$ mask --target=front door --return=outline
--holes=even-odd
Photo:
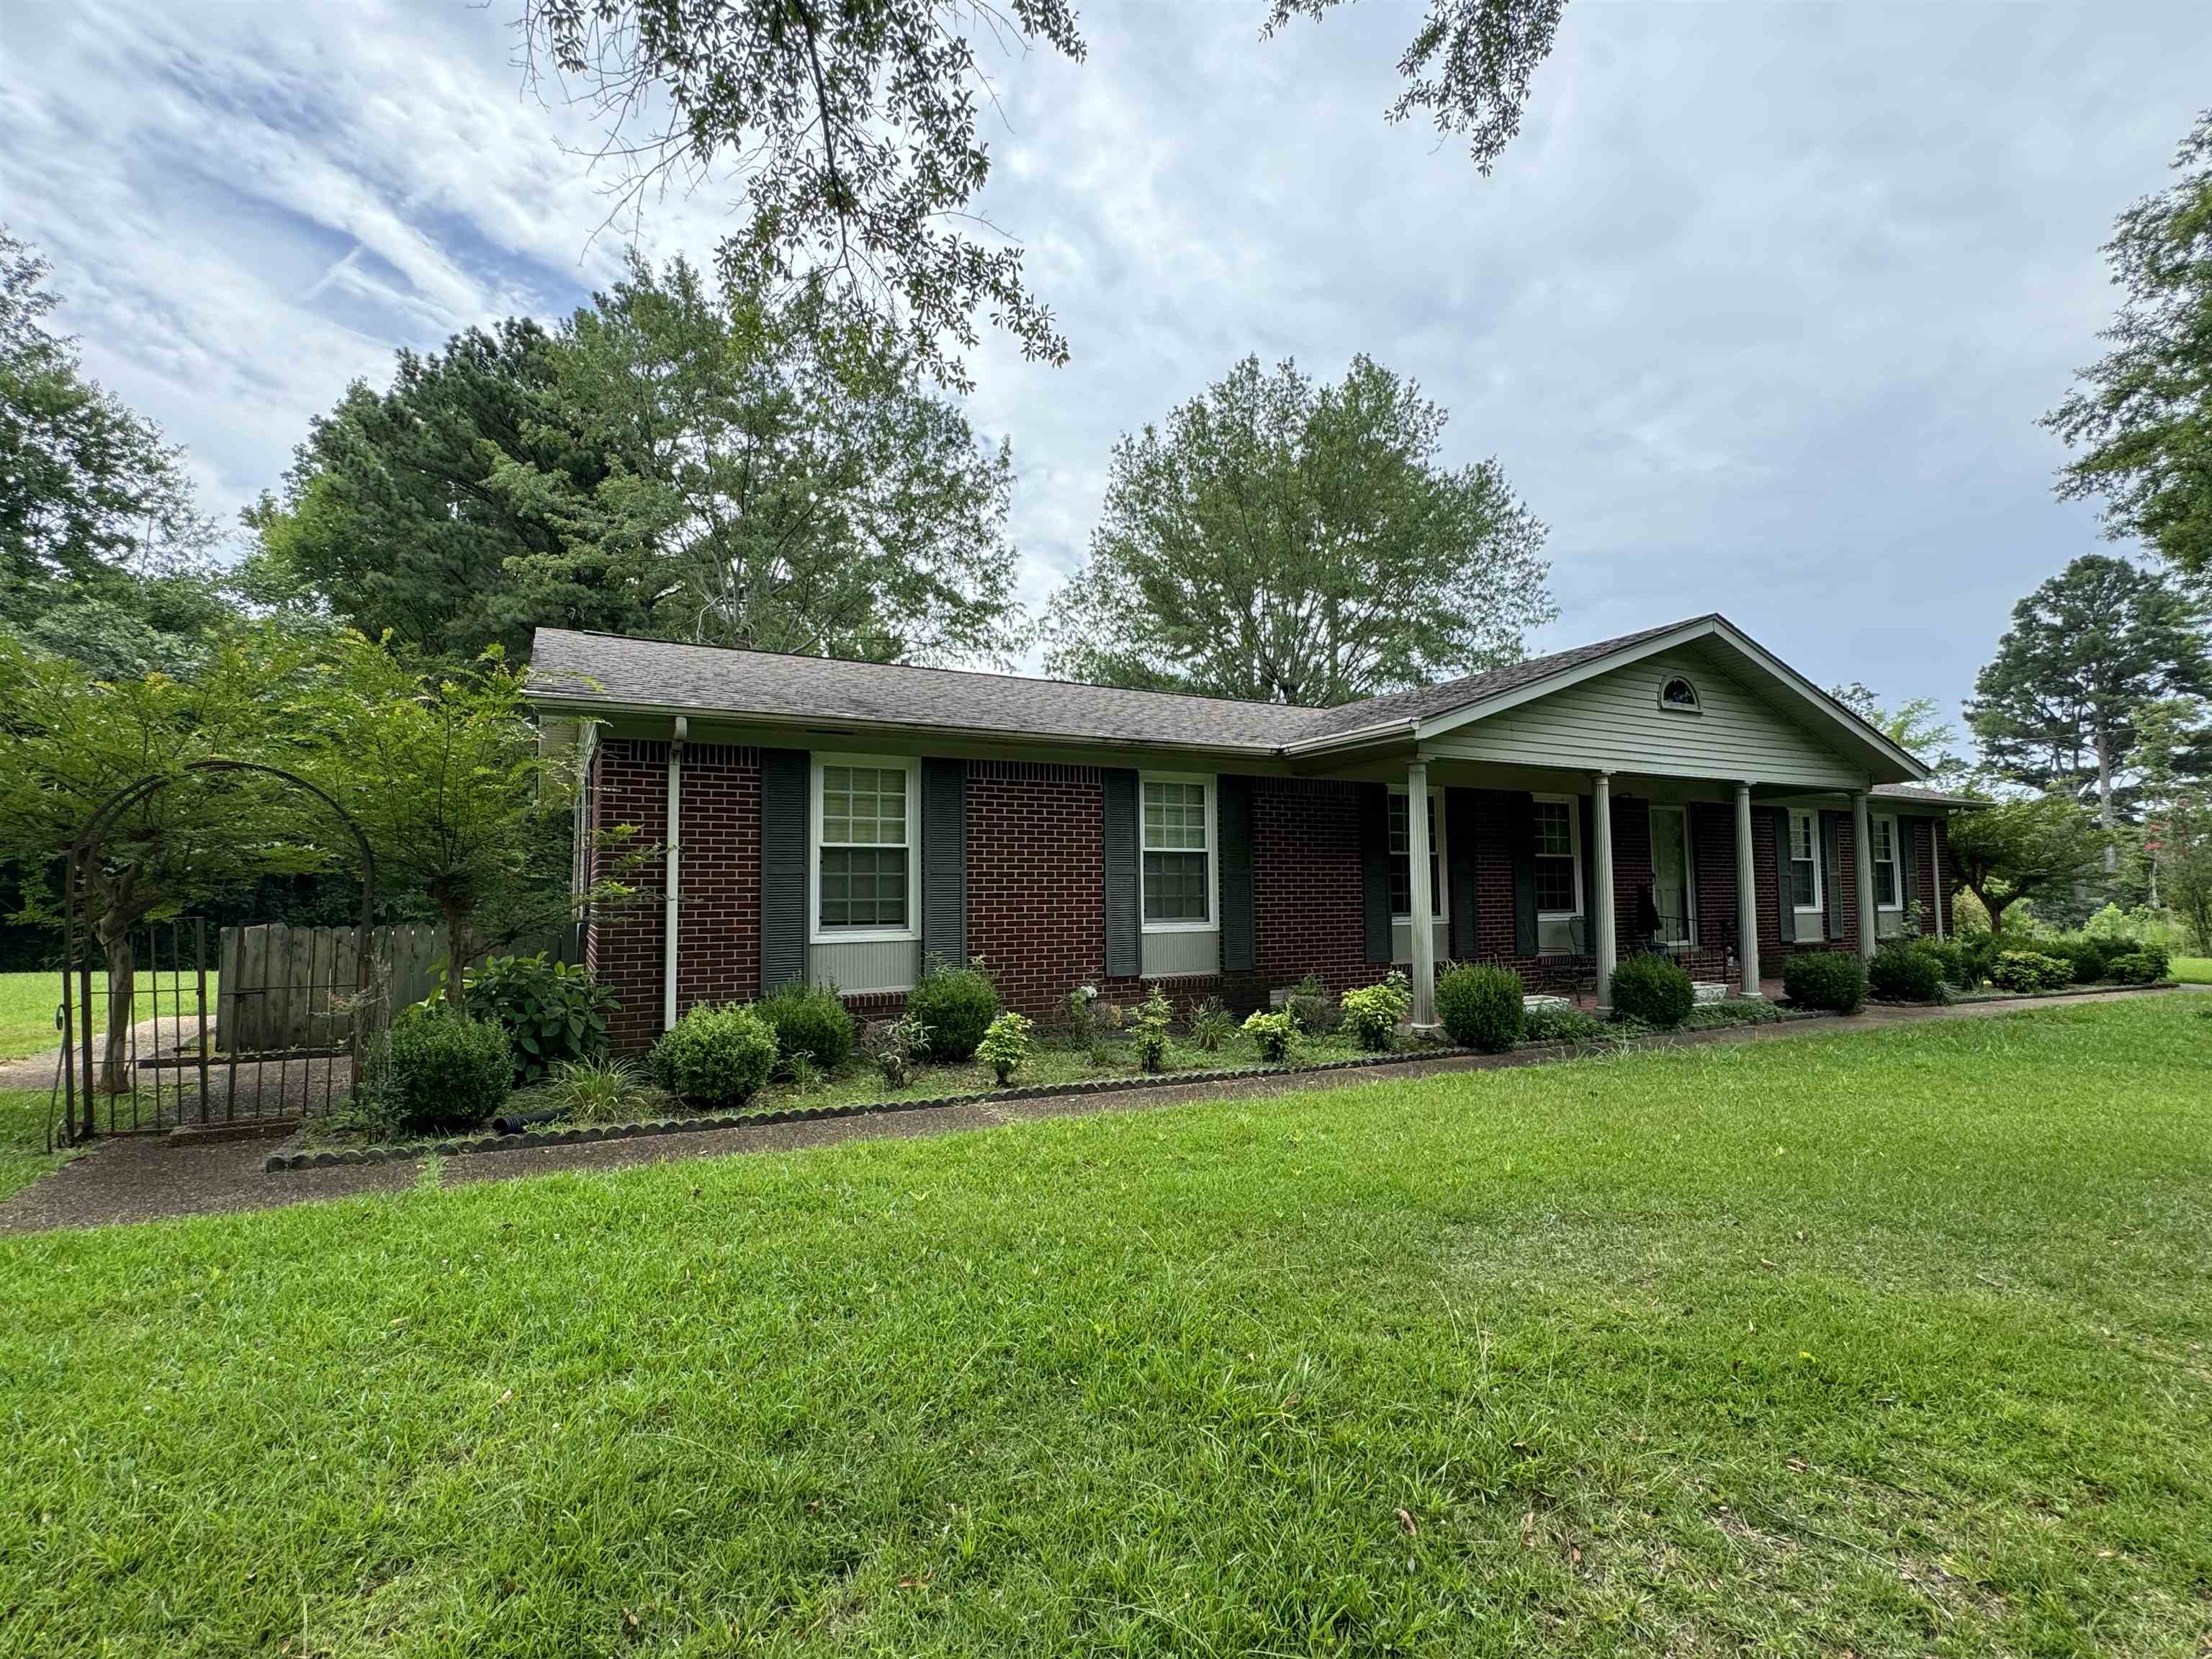
[[[1659,923],[1655,942],[1665,947],[1686,947],[1694,942],[1694,897],[1686,808],[1656,805],[1650,811],[1650,836],[1654,875],[1653,900]]]

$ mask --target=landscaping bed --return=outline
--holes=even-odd
[[[1232,1081],[1257,1076],[1386,1066],[1480,1052],[1444,1040],[1417,1040],[1401,1034],[1382,1051],[1364,1049],[1340,1029],[1299,1036],[1286,1059],[1270,1061],[1252,1036],[1239,1030],[1210,1050],[1179,1034],[1168,1036],[1158,1071],[1143,1069],[1133,1041],[1107,1036],[1084,1048],[1054,1041],[1032,1047],[1016,1080],[1001,1085],[983,1064],[920,1065],[904,1088],[890,1089],[878,1068],[856,1056],[825,1075],[772,1080],[739,1109],[690,1110],[684,1101],[638,1081],[622,1094],[635,1109],[591,1117],[562,1111],[550,1086],[517,1090],[497,1118],[446,1134],[396,1138],[371,1116],[346,1113],[307,1122],[265,1159],[267,1172],[457,1156],[879,1114],[931,1110],[975,1102],[1111,1093],[1153,1087]],[[1620,1015],[1607,1021],[1579,1012],[1541,1028],[1553,1033],[1510,1045],[1509,1052],[1573,1054],[1670,1036],[1674,1033],[1822,1017],[1817,1011],[1785,1009],[1754,1000],[1698,1004],[1671,1028]]]

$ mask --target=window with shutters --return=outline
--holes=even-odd
[[[1394,921],[1409,921],[1412,909],[1409,796],[1404,787],[1392,786],[1389,799],[1389,830],[1392,914]],[[1428,792],[1427,830],[1429,848],[1430,908],[1432,919],[1442,919],[1449,910],[1442,879],[1445,864],[1442,790],[1431,788]]]
[[[1792,907],[1802,911],[1820,911],[1822,905],[1820,836],[1816,816],[1813,811],[1791,809],[1789,813],[1789,842],[1786,879],[1790,882]]]
[[[1899,910],[1903,908],[1897,822],[1893,817],[1875,817],[1871,821],[1871,858],[1877,907],[1881,909]]]
[[[817,755],[813,763],[811,823],[813,937],[817,941],[909,939],[918,937],[920,893],[918,763],[912,758]]]
[[[1540,919],[1560,920],[1581,916],[1583,906],[1578,809],[1575,799],[1566,797],[1536,797],[1534,805],[1534,880],[1536,907]]]
[[[1214,921],[1214,785],[1211,778],[1147,774],[1139,778],[1139,859],[1142,926],[1150,932],[1211,930]]]

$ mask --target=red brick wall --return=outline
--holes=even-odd
[[[649,1045],[661,1030],[665,928],[658,869],[619,869],[623,853],[618,848],[594,851],[595,879],[623,879],[633,886],[653,889],[635,903],[592,915],[586,927],[586,955],[599,977],[620,999],[609,1020],[615,1048],[628,1051]],[[599,746],[596,810],[602,824],[633,824],[638,828],[637,845],[657,846],[666,841],[667,743],[607,738]]]
[[[1328,780],[1255,779],[1251,793],[1255,930],[1255,969],[1248,981],[1230,988],[1239,1005],[1264,1006],[1268,989],[1296,984],[1311,972],[1338,993],[1375,982],[1389,969],[1366,961],[1359,785]]]
[[[760,976],[760,759],[757,748],[693,743],[685,748],[682,768],[678,996],[678,1018],[695,1003],[749,1000],[758,994]]]
[[[1917,896],[1921,906],[1921,931],[1930,933],[1936,932],[1936,906],[1942,905],[1941,932],[1948,938],[1955,931],[1950,890],[1954,875],[1948,846],[1948,821],[1941,818],[1904,818],[1899,823],[1914,839],[1917,874]],[[1939,836],[1942,842],[1942,882],[1939,884],[1933,856]]]
[[[1016,762],[970,762],[966,788],[969,951],[984,958],[1006,1005],[1035,1018],[1053,1019],[1065,1012],[1067,992],[1076,985],[1103,982],[1104,959],[1103,789],[1099,769]]]

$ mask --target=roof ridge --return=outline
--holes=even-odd
[[[670,646],[687,649],[860,668],[890,668],[1084,690],[1232,704],[1237,706],[1322,714],[1356,705],[1305,705],[1201,692],[1110,685],[1053,676],[941,665],[847,658],[620,634],[611,631],[547,625],[534,630],[618,641],[631,645]]]

